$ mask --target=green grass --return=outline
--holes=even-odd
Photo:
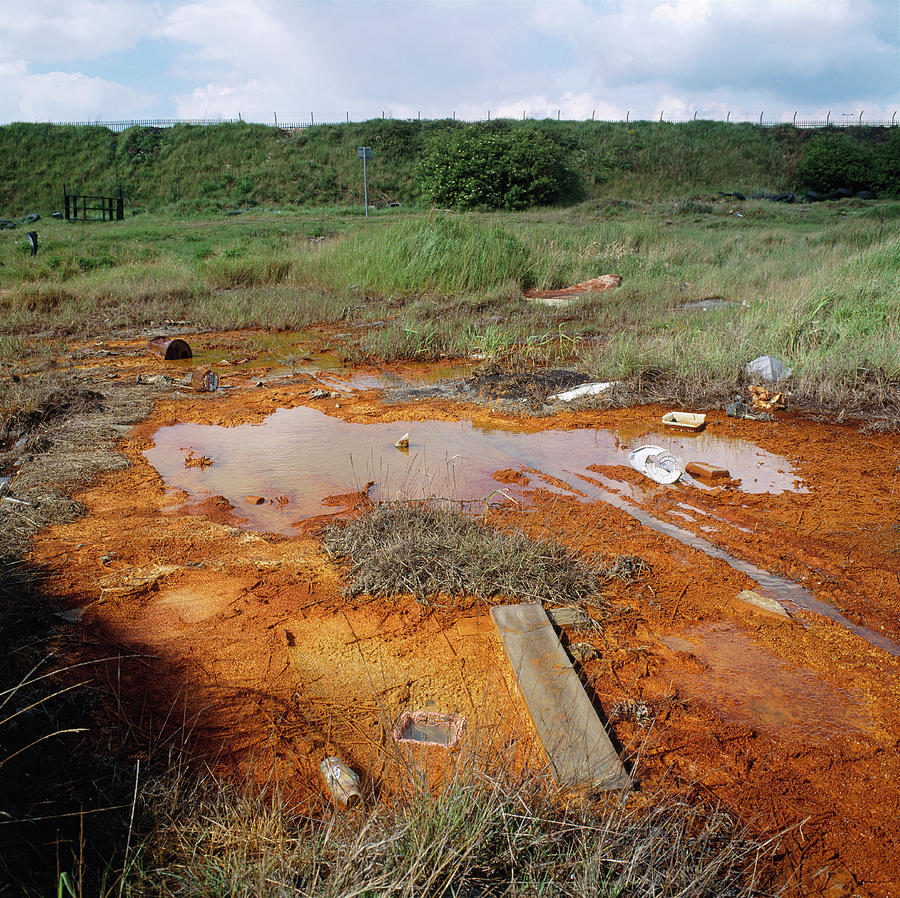
[[[17,217],[33,211],[45,216],[62,207],[63,184],[87,194],[110,195],[119,185],[125,189],[128,206],[177,214],[252,206],[287,209],[337,203],[355,206],[358,214],[363,200],[362,171],[355,149],[362,144],[373,147],[374,158],[368,168],[370,201],[376,205],[396,200],[411,206],[419,202],[415,167],[425,145],[434,134],[462,126],[452,120],[416,122],[377,119],[360,123],[316,126],[294,132],[246,123],[130,129],[118,135],[105,128],[18,123],[0,127],[0,216]],[[500,120],[477,126],[486,131],[537,129],[561,146],[569,167],[577,174],[584,197],[611,196],[646,201],[722,191],[779,191],[797,188],[796,170],[806,144],[818,133],[786,126],[772,127],[705,121],[678,123],[524,122]],[[857,128],[851,139],[873,145],[889,138],[891,128]]]
[[[570,209],[510,214],[451,215],[382,209],[367,220],[342,209],[211,218],[146,215],[116,223],[82,225],[40,221],[41,251],[31,258],[19,231],[0,231],[0,351],[8,362],[50,337],[103,335],[123,329],[152,329],[165,320],[189,320],[198,327],[292,329],[337,322],[354,333],[339,349],[347,359],[429,359],[472,355],[514,366],[570,364],[602,379],[634,379],[647,374],[735,384],[748,360],[770,352],[794,367],[796,384],[804,394],[847,396],[859,385],[888,385],[900,380],[900,203],[851,201],[802,207],[712,199],[702,204],[675,201],[621,204],[593,200]],[[523,301],[522,290],[562,286],[609,272],[622,274],[623,287],[556,309]],[[709,296],[731,303],[709,312],[684,307]]]

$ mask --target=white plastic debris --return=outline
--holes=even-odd
[[[751,376],[756,376],[765,381],[772,383],[776,383],[781,380],[791,376],[792,369],[785,367],[784,363],[771,355],[757,357],[747,365],[746,370],[747,374]]]
[[[648,445],[637,448],[629,453],[629,461],[632,467],[656,482],[663,484],[671,484],[677,482],[685,472],[685,464],[681,457],[676,453],[658,446]]]
[[[567,402],[580,398],[598,395],[611,389],[617,382],[596,382],[581,385],[577,387],[550,396],[549,400],[557,400]]]

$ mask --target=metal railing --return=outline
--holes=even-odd
[[[758,119],[732,120],[729,112],[724,121],[730,124],[748,123],[766,127],[776,127],[788,125],[801,129],[871,127],[897,127],[899,114],[895,112],[890,120],[864,120],[863,114],[842,114],[840,119],[832,121],[830,113],[825,120],[807,120],[797,119],[796,114],[792,120],[765,120],[762,113]],[[115,132],[121,132],[133,127],[156,128],[166,128],[179,125],[202,126],[243,123],[248,121],[239,116],[238,118],[188,119],[167,118],[106,121],[101,120],[49,123],[54,125],[103,127]],[[309,122],[282,122],[275,118],[273,122],[254,122],[284,130],[298,130],[315,126],[346,124],[350,123],[349,113],[343,121],[316,121],[311,113]],[[675,124],[699,120],[696,112],[692,118],[685,119],[665,118],[664,113],[652,122]],[[490,111],[484,119],[465,119],[457,116],[454,110],[449,118],[467,123],[474,123],[493,120]],[[642,120],[632,120],[628,114],[625,119],[595,119],[593,113],[588,121],[634,123]],[[393,116],[382,113],[381,118],[393,119]],[[405,121],[423,120],[420,116]],[[562,120],[559,111],[556,120]],[[526,120],[525,111],[521,119]],[[720,121],[722,119],[700,119]]]

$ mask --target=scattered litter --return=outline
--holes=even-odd
[[[523,295],[529,299],[561,299],[580,296],[588,293],[616,289],[622,284],[622,276],[610,274],[591,279],[565,288],[545,291],[531,290],[525,291]]]
[[[565,787],[605,790],[625,790],[631,788],[632,782],[548,617],[540,604],[493,606],[490,612],[508,660],[516,677],[519,689],[557,781]]]
[[[775,600],[753,590],[744,590],[735,597],[739,601],[751,604],[770,612],[786,618],[791,617],[783,606]]]
[[[409,437],[409,433],[405,433],[402,437],[397,440],[395,444],[395,447],[402,451],[408,451],[410,446]]]
[[[427,745],[433,745],[452,749],[459,743],[467,719],[457,714],[421,710],[419,711],[404,711],[398,719],[392,731],[393,739],[399,743],[412,742]]]
[[[308,395],[310,399],[316,400],[319,399],[330,398],[332,394],[327,390],[316,388],[310,391]]]
[[[739,397],[735,397],[733,401],[725,406],[726,416],[734,418],[743,418],[753,420],[766,420],[766,416],[756,413]]]
[[[775,383],[783,379],[790,377],[792,373],[792,369],[785,367],[784,363],[778,359],[769,355],[757,357],[746,366],[746,373],[750,376],[755,376],[766,382]]]
[[[569,390],[554,394],[547,398],[551,401],[555,400],[567,402],[580,398],[598,395],[611,389],[618,382],[596,382],[584,384]]]
[[[679,412],[673,411],[665,414],[662,418],[662,422],[665,427],[670,429],[679,431],[698,432],[705,428],[706,414]]]
[[[184,340],[180,338],[172,338],[164,336],[158,336],[149,338],[146,345],[147,351],[166,360],[175,360],[188,359],[192,358],[192,350],[189,344]]]
[[[262,497],[253,495],[249,495],[245,497],[245,501],[251,504],[258,505],[264,504],[266,500]]]
[[[174,382],[165,375],[159,374],[148,375],[146,374],[139,374],[136,379],[136,383],[142,385],[170,385]]]
[[[11,230],[17,228],[17,222],[9,219],[0,218],[0,230],[8,229]]]
[[[751,385],[748,389],[752,397],[752,405],[754,409],[762,411],[770,411],[774,409],[782,409],[786,408],[786,401],[783,392],[774,392],[760,386]]]
[[[678,454],[658,446],[648,445],[637,448],[629,453],[629,461],[632,467],[656,482],[663,484],[672,484],[678,481],[685,471],[684,462]]]
[[[19,221],[20,224],[30,224],[35,223],[41,219],[40,214],[36,213],[31,213],[20,218]]]
[[[591,644],[584,642],[580,642],[569,645],[569,653],[576,661],[583,662],[589,660],[597,656],[597,651]]]
[[[191,374],[190,385],[194,391],[201,392],[214,392],[218,389],[219,383],[219,379],[216,373],[208,369],[205,370],[197,369]]]
[[[686,472],[693,477],[706,480],[721,479],[728,479],[730,476],[730,472],[724,468],[710,463],[693,461],[686,464],[685,468]]]
[[[38,235],[37,231],[27,231],[26,236],[30,245],[30,255],[33,257],[37,255],[39,246]]]
[[[331,756],[325,758],[320,765],[320,770],[328,788],[336,802],[340,803],[348,807],[352,807],[362,801],[360,789],[360,776],[338,758]]]

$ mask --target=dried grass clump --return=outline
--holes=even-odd
[[[79,413],[96,410],[102,398],[100,393],[65,381],[57,374],[48,374],[37,377],[25,378],[13,377],[0,383],[0,447],[27,434],[43,424]]]
[[[331,556],[347,564],[350,580],[345,592],[352,596],[365,593],[375,596],[411,594],[424,603],[440,595],[451,596],[467,595],[487,599],[501,595],[514,600],[601,603],[597,597],[605,576],[556,543],[533,540],[520,533],[505,533],[492,529],[452,507],[394,501],[377,504],[355,520],[332,524],[323,532],[323,544]]]
[[[271,796],[252,798],[247,791],[218,783],[210,776],[198,781],[174,776],[147,784],[143,792],[144,812],[138,834],[140,847],[125,876],[129,896],[206,895],[214,882],[216,894],[300,896],[537,895],[589,898],[744,898],[769,896],[775,840],[761,841],[718,808],[667,799],[651,800],[629,810],[622,804],[565,806],[541,776],[493,772],[477,762],[457,772],[434,794],[419,776],[411,778],[406,799],[386,805],[376,801],[368,812],[290,820]]]

